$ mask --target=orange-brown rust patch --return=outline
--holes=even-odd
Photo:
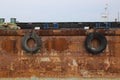
[[[54,39],[47,40],[45,46],[45,48],[49,51],[53,49],[57,51],[63,51],[67,49],[68,49],[68,45],[69,45],[68,41],[64,38],[52,38]]]
[[[27,44],[29,48],[33,48],[36,47],[36,43],[35,43],[34,39],[30,38],[29,40],[28,38]]]
[[[101,44],[100,40],[99,40],[95,38],[91,40],[92,48],[93,48],[97,49]]]
[[[11,37],[7,36],[9,37],[2,37],[3,39],[2,38],[1,48],[7,52],[12,53],[14,53],[16,50],[16,38],[15,37]]]

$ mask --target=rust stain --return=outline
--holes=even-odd
[[[35,42],[31,37],[29,40],[28,38],[27,44],[29,48],[34,48],[36,43]]]
[[[63,51],[67,49],[68,49],[68,45],[69,45],[68,41],[64,38],[54,38],[49,40],[48,39],[45,43],[47,44],[45,44],[45,48],[49,51],[53,50],[51,49],[58,51]]]

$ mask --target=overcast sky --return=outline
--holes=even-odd
[[[63,21],[70,22],[75,22],[92,21],[102,21],[101,15],[105,12],[104,8],[106,7],[106,4],[108,4],[108,8],[107,12],[109,13],[109,21],[114,21],[115,18],[118,18],[118,12],[120,12],[120,0],[0,0],[0,17],[5,18],[6,18],[6,21],[9,21],[9,18],[13,17],[17,18],[18,21],[23,22],[65,22]]]

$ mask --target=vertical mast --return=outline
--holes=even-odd
[[[102,13],[102,17],[106,23],[107,21],[108,23],[108,17],[109,19],[108,14],[109,16],[108,8],[108,4],[106,4],[104,10],[105,10],[103,14]]]

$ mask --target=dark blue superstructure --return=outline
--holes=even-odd
[[[107,29],[112,28],[120,28],[120,22],[35,22],[31,23],[31,22],[26,23],[22,22],[20,22],[16,24],[22,28],[20,29],[31,29],[33,27],[40,27],[40,29],[64,29],[62,28],[67,29],[84,29],[85,26],[86,28],[86,26],[90,28],[96,28],[94,29],[103,28]]]

